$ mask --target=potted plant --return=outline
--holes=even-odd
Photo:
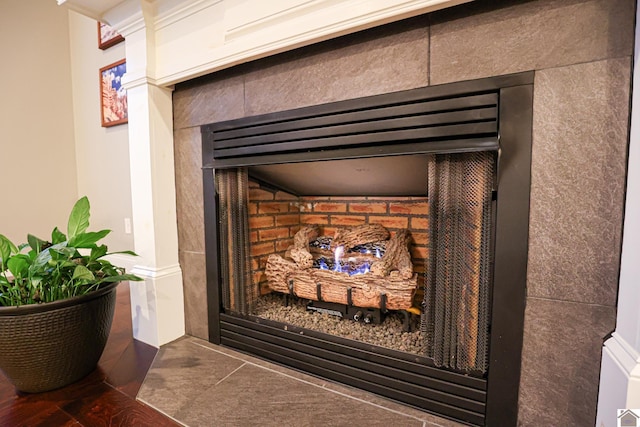
[[[116,287],[122,280],[136,281],[141,279],[110,263],[104,257],[109,255],[106,245],[99,243],[111,230],[89,231],[90,204],[87,197],[82,197],[75,204],[69,216],[66,235],[55,227],[48,241],[28,234],[28,243],[17,246],[0,233],[0,368],[20,392],[41,392],[65,386],[82,378],[94,370],[103,351],[110,331],[115,305]],[[136,255],[133,251],[115,252]]]

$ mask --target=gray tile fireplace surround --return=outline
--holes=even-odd
[[[392,24],[216,73],[177,86],[173,95],[176,187],[180,265],[183,273],[187,335],[208,338],[206,294],[201,140],[200,125],[312,105],[427,86],[527,71],[535,72],[530,224],[526,306],[519,397],[519,426],[560,425],[594,426],[596,412],[602,343],[605,336],[614,329],[622,225],[635,9],[635,0],[477,0],[459,7]],[[281,401],[284,412],[290,402]],[[366,419],[376,421],[376,412]]]
[[[276,426],[378,426],[455,427],[463,425],[400,404],[363,391],[327,381],[256,358],[194,337],[184,337],[162,347],[159,351],[138,394],[138,399],[187,426],[263,427]]]

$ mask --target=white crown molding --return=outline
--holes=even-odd
[[[126,0],[121,2],[114,7],[104,12],[101,17],[101,21],[105,22],[117,30],[122,35],[126,38],[132,33],[144,29],[146,25],[144,12],[150,9],[151,5],[147,1],[133,0]]]
[[[184,3],[178,6],[176,6],[174,1],[168,0],[164,0],[156,2],[157,12],[154,22],[155,29],[158,30],[178,22],[182,21],[191,16],[199,13],[219,3],[221,3],[225,0],[195,0],[191,1],[187,4]]]

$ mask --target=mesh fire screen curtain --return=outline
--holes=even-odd
[[[487,371],[490,285],[492,280],[492,187],[494,171],[494,154],[490,152],[457,154],[439,154],[428,156],[428,186],[430,209],[430,248],[425,275],[425,298],[423,304],[422,328],[425,333],[427,356],[432,358],[437,366],[451,368],[464,371],[485,373]]]
[[[245,314],[252,313],[258,294],[258,288],[252,284],[250,272],[250,247],[248,213],[249,200],[248,181],[248,173],[246,168],[235,168],[215,171],[216,188],[218,195],[219,206],[218,210],[220,237],[220,274],[222,282],[222,299],[224,310]]]

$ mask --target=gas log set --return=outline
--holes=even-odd
[[[418,284],[418,275],[414,272],[408,247],[411,239],[409,231],[405,229],[398,231],[392,236],[386,228],[378,224],[371,224],[348,229],[339,229],[333,237],[320,236],[320,226],[305,226],[296,233],[293,244],[288,249],[284,257],[273,253],[268,257],[265,273],[271,290],[279,293],[309,300],[308,309],[337,315],[368,323],[380,320],[387,311],[403,311],[408,319],[408,313],[420,314],[420,310],[414,300]],[[369,314],[361,309],[371,309],[380,310]],[[405,330],[410,326],[406,321]]]

